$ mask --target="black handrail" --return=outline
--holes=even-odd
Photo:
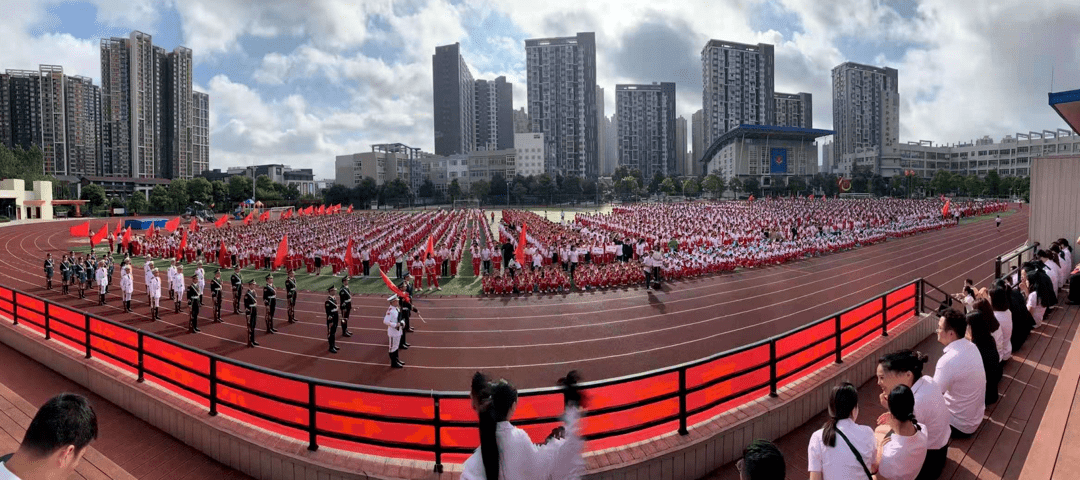
[[[28,307],[22,308],[44,319],[41,325],[32,319],[26,322],[45,331],[47,340],[54,334],[84,348],[88,359],[96,352],[132,369],[141,383],[147,375],[209,402],[208,415],[217,415],[220,405],[284,427],[306,432],[310,451],[318,449],[318,436],[362,444],[434,453],[436,472],[442,471],[442,456],[448,453],[470,453],[472,448],[442,446],[442,428],[466,428],[476,426],[473,421],[447,420],[442,413],[442,399],[460,400],[470,398],[467,392],[399,389],[351,384],[314,378],[270,369],[197,349],[163,336],[64,306],[65,311],[81,316],[83,325],[79,326],[53,316],[50,307],[55,302],[10,288],[12,297],[0,299],[10,303],[13,323],[28,319],[20,313],[19,300],[23,298],[41,302],[43,313]],[[587,391],[677,373],[679,388],[632,402],[599,407],[586,412],[585,416],[612,414],[678,399],[678,412],[637,424],[585,434],[587,441],[633,433],[677,420],[679,433],[686,436],[690,417],[765,388],[772,397],[795,376],[833,356],[837,364],[843,361],[843,350],[859,343],[874,334],[888,335],[889,324],[910,314],[920,312],[928,287],[942,291],[921,279],[916,279],[879,295],[868,301],[771,337],[696,360],[636,374],[582,383],[581,387]],[[414,418],[348,410],[318,404],[315,396],[319,388],[401,397],[430,398],[434,409],[430,418]],[[434,443],[406,443],[329,430],[316,424],[319,413],[354,419],[434,428]],[[221,363],[305,385],[307,392],[300,400],[219,378]],[[692,385],[688,384],[687,376],[690,369],[767,346],[768,360],[742,365],[735,371]],[[765,382],[745,387],[692,408],[686,404],[689,395],[766,368],[770,378]],[[291,408],[308,410],[306,424],[283,419],[250,405],[240,405],[219,395],[222,387]],[[146,350],[146,338],[208,359],[208,372],[179,363],[158,352]],[[809,341],[793,350],[777,354],[778,342],[825,323],[833,322],[834,327],[827,335]],[[208,392],[170,377],[170,372],[146,366],[146,356],[155,361],[209,382]],[[137,339],[136,346],[92,330],[92,320],[134,333]],[[828,351],[777,372],[778,364],[832,340],[834,344]],[[134,353],[138,361],[129,360],[93,344],[94,336]],[[841,318],[872,303],[878,308],[844,328]],[[523,389],[518,395],[524,397],[559,394],[558,387]],[[558,422],[555,416],[521,418],[514,423],[524,426]],[[879,318],[881,324],[845,341],[844,335]],[[915,291],[890,303],[888,296],[912,286]],[[891,316],[888,311],[909,301],[915,304]],[[56,321],[77,335],[53,329]]]
[[[1022,266],[1024,255],[1030,252],[1033,258],[1041,243],[1037,242],[1033,242],[1033,244],[1013,253],[1003,256],[998,256],[995,260],[995,280],[1006,276],[1010,276],[1019,270]],[[1007,271],[1003,276],[1002,269],[1002,265],[1009,266]],[[1013,259],[1017,259],[1017,263],[1016,267],[1011,266]]]

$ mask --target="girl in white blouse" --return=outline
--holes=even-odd
[[[877,456],[877,445],[872,428],[855,423],[858,416],[858,392],[852,384],[846,382],[833,389],[829,406],[830,417],[821,430],[814,432],[808,446],[808,468],[811,480],[835,480],[868,478],[868,474],[877,468],[872,463]],[[853,450],[859,452],[857,457]]]
[[[580,407],[583,403],[577,384],[579,377],[576,372],[572,371],[558,383],[564,386],[565,413],[563,427],[556,428],[543,444],[535,445],[526,432],[510,424],[517,402],[517,390],[505,380],[491,382],[482,374],[478,372],[474,375],[471,394],[474,409],[478,411],[481,446],[464,462],[461,480],[578,480],[585,474],[585,465],[582,453],[584,442],[579,433]]]
[[[890,428],[888,432],[883,432],[881,437],[877,440],[877,457],[875,462],[878,466],[876,479],[881,480],[913,480],[918,476],[927,453],[927,434],[917,422],[914,413],[915,398],[911,389],[902,383],[893,388],[888,397],[889,414],[886,423]]]

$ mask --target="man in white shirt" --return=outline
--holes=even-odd
[[[933,381],[940,389],[951,415],[950,424],[953,438],[968,438],[974,434],[981,423],[985,410],[985,398],[986,378],[979,350],[974,344],[965,338],[967,323],[963,313],[950,309],[940,318],[937,333],[938,341],[945,346],[943,355],[936,364]]]
[[[73,477],[89,443],[98,437],[98,428],[96,414],[86,398],[78,394],[64,393],[50,399],[38,411],[27,429],[21,444],[8,460],[0,465],[0,480],[22,480],[51,478],[64,479]]]
[[[482,259],[483,271],[484,275],[489,275],[491,272],[491,265],[492,251],[489,246],[485,246],[480,254]]]

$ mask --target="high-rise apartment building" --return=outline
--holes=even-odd
[[[812,125],[812,94],[801,92],[797,94],[775,92],[774,97],[775,125],[811,129]]]
[[[687,176],[692,175],[692,168],[688,163],[687,140],[687,122],[684,117],[680,116],[675,120],[675,140],[676,174],[682,176]]]
[[[849,62],[836,66],[832,71],[833,99],[833,124],[835,132],[832,153],[836,164],[844,155],[872,149],[876,150],[876,160],[871,167],[875,173],[881,173],[881,155],[884,150],[894,147],[899,144],[899,113],[898,70],[891,68],[880,68]]]
[[[0,138],[6,147],[28,149],[37,144],[40,148],[42,118],[41,105],[40,72],[27,70],[8,70],[0,76]]]
[[[451,45],[438,46],[432,58],[433,70],[433,96],[435,151],[436,155],[444,156],[471,152],[475,145],[475,114],[473,102],[475,97],[474,80],[468,66],[460,53],[460,43],[455,43]]]
[[[160,77],[162,81],[159,89],[163,94],[160,99],[163,105],[160,128],[163,137],[160,161],[161,176],[167,178],[191,178],[197,174],[193,162],[193,130],[192,51],[185,47],[178,47],[173,51],[164,55]]]
[[[480,79],[474,81],[474,111],[473,123],[475,127],[475,146],[474,151],[479,150],[489,151],[494,150],[501,150],[513,148],[514,142],[513,121],[514,111],[512,107],[512,84],[507,82],[505,76],[501,76],[492,81]]]
[[[153,45],[151,35],[134,30],[127,38],[110,38],[101,40],[102,96],[102,176],[145,178],[191,178],[194,172],[191,155],[192,91],[192,51],[184,47],[178,47],[172,53]]]
[[[209,96],[205,93],[193,91],[192,96],[192,176],[198,176],[203,172],[209,170]]]
[[[599,169],[598,138],[598,121],[596,95],[596,57],[595,34],[590,31],[571,37],[529,39],[525,41],[527,72],[528,110],[533,132],[544,133],[549,162],[544,171],[554,175],[596,177]]]
[[[98,176],[100,164],[100,105],[101,97],[100,88],[92,84],[92,79],[81,76],[70,76],[65,81],[65,94],[67,165],[58,165],[54,175]]]
[[[525,133],[532,133],[530,118],[524,106],[519,109],[514,111],[513,115],[514,121],[514,134]]]
[[[704,120],[704,111],[700,109],[691,116],[691,136],[692,148],[691,159],[692,169],[690,175],[700,176],[703,170],[701,161],[706,149],[709,145],[705,145]]]
[[[603,159],[604,171],[603,175],[608,176],[613,174],[618,165],[618,120],[616,114],[615,113],[603,119],[602,123],[603,127],[601,133],[605,138],[604,150],[601,154]]]
[[[703,117],[705,137],[703,143],[707,149],[720,136],[742,124],[757,125],[772,125],[774,121],[774,45],[765,44],[751,45],[713,39],[707,43],[701,53],[703,80]]]
[[[666,176],[671,176],[677,174],[675,103],[675,84],[670,82],[654,83],[650,85],[616,85],[616,111],[618,119],[618,131],[619,165],[639,169],[647,180],[658,173]]]
[[[602,175],[604,161],[603,156],[607,146],[607,137],[605,127],[605,117],[606,119],[604,89],[597,84],[596,91],[597,139],[597,161],[598,165],[597,170],[597,175]]]
[[[62,66],[50,65],[41,65],[40,67],[41,131],[40,145],[43,154],[44,172],[53,172],[66,169],[66,155],[67,151],[66,138],[66,125],[65,118],[66,112],[64,100],[65,96],[65,78]]]

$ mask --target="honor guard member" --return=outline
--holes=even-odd
[[[169,292],[169,296],[170,300],[176,300],[177,302],[176,312],[180,312],[179,305],[180,295],[175,295],[176,288],[175,283],[177,272],[176,260],[173,260],[167,270],[167,277]],[[183,292],[182,288],[180,291]]]
[[[180,313],[182,310],[182,304],[185,291],[184,278],[182,274],[182,269],[178,269],[173,275],[173,278],[170,284],[173,290],[172,298],[175,303],[175,313]]]
[[[214,322],[222,322],[221,317],[221,308],[223,292],[222,287],[220,269],[215,270],[215,277],[212,279],[210,289],[211,289],[212,299],[214,303],[213,318]]]
[[[297,298],[295,274],[294,270],[290,269],[289,268],[285,285],[287,296],[287,301],[288,307],[287,311],[289,324],[295,323],[295,309]]]
[[[48,253],[46,258],[44,262],[44,272],[46,280],[46,287],[48,290],[52,290],[52,280],[54,268],[54,264],[51,253]]]
[[[113,278],[115,266],[112,257],[110,256],[103,255],[103,259],[105,263],[105,267],[107,271],[108,279],[108,284],[105,289],[105,293],[108,293],[108,285],[111,285],[113,282]]]
[[[202,304],[202,297],[205,290],[205,272],[202,264],[202,260],[197,262],[197,267],[195,271],[195,281],[192,283],[196,284],[199,293],[200,307]]]
[[[66,295],[69,291],[68,287],[70,282],[71,272],[71,267],[67,255],[65,254],[62,259],[60,266],[60,270],[62,278],[62,294]]]
[[[266,328],[267,333],[277,333],[277,330],[273,326],[273,319],[276,308],[276,291],[273,285],[273,278],[270,274],[265,277],[267,283],[263,290],[263,300],[267,310],[265,318]]]
[[[99,305],[105,305],[105,296],[109,280],[104,262],[99,262],[96,274],[96,278],[99,290]]]
[[[152,320],[160,320],[159,311],[161,292],[161,283],[158,274],[159,270],[155,267],[150,273],[148,284],[148,289],[150,301],[151,314]]]
[[[393,295],[387,299],[390,304],[383,320],[384,324],[387,325],[389,341],[389,351],[390,363],[392,368],[401,368],[406,365],[398,359],[399,351],[399,344],[401,337],[402,324],[399,320],[400,311],[399,310],[399,299],[397,295]]]
[[[85,256],[84,263],[84,268],[86,275],[83,280],[86,284],[86,289],[92,288],[96,267],[92,254]]]
[[[194,333],[201,332],[197,325],[197,321],[200,307],[202,294],[197,285],[198,280],[197,275],[193,274],[191,278],[192,282],[187,288],[187,299],[190,307],[189,328],[189,333]]]
[[[149,255],[144,263],[144,284],[146,288],[147,298],[147,303],[150,304],[150,277],[152,276],[154,269],[154,264],[152,260],[151,261]]]
[[[125,265],[121,270],[120,286],[125,310],[125,312],[132,313],[131,304],[131,299],[133,291],[133,278],[131,272],[131,265]]]
[[[256,282],[250,279],[248,289],[244,297],[243,302],[247,319],[248,347],[254,347],[259,345],[255,340],[255,331],[257,320],[257,300],[255,292]]]
[[[73,273],[73,281],[77,283],[78,298],[82,299],[85,298],[84,292],[85,286],[85,268],[81,257],[74,262]]]
[[[324,303],[325,308],[328,333],[329,353],[336,353],[340,350],[336,346],[336,333],[339,321],[337,300],[334,294],[334,288],[331,284],[327,289],[328,296]]]
[[[350,337],[353,335],[348,330],[348,322],[351,310],[351,292],[348,285],[349,281],[349,277],[347,275],[342,278],[342,285],[339,291],[340,303],[341,321],[342,337]]]
[[[243,281],[240,272],[240,268],[238,264],[234,263],[234,272],[229,280],[233,290],[233,304],[234,314],[240,314],[240,310],[242,290]]]
[[[402,325],[400,345],[401,350],[407,349],[411,346],[407,341],[407,333],[414,331],[410,326],[411,312],[417,312],[412,303],[404,298],[399,298],[400,316]],[[411,299],[411,293],[412,287],[407,281],[402,283],[399,287]]]

